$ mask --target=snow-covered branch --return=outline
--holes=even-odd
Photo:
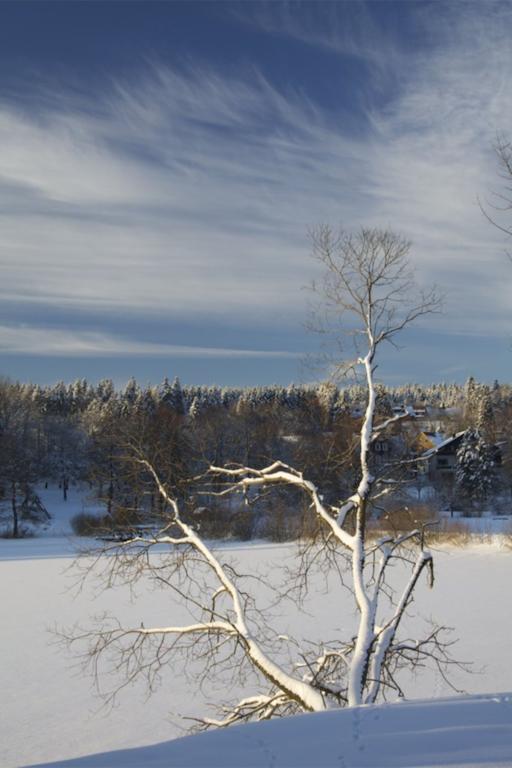
[[[229,576],[225,568],[213,552],[192,528],[181,519],[177,502],[167,492],[154,468],[145,459],[139,460],[152,476],[161,495],[174,511],[174,522],[182,531],[188,542],[201,556],[216,576],[226,594],[231,597],[231,606],[234,612],[233,627],[244,650],[246,655],[252,663],[269,681],[292,699],[300,703],[305,710],[319,711],[325,708],[323,698],[319,692],[303,681],[295,678],[273,661],[263,650],[260,644],[250,631],[246,620],[243,602],[240,594],[234,582]],[[291,478],[296,476],[290,473]]]
[[[316,514],[329,528],[342,545],[352,550],[354,545],[354,537],[347,532],[343,527],[346,516],[357,504],[356,495],[340,505],[335,511],[335,515],[325,507],[315,485],[310,481],[306,480],[296,470],[292,470],[280,462],[276,462],[268,467],[261,470],[254,469],[247,467],[232,469],[222,467],[210,466],[209,473],[230,478],[235,478],[235,482],[221,493],[226,494],[238,491],[245,492],[254,487],[263,487],[273,485],[285,485],[294,486],[305,492],[310,499]]]
[[[371,441],[372,443],[379,439],[382,435],[389,427],[397,424],[405,420],[414,419],[415,417],[413,409],[411,407],[407,407],[403,412],[390,417],[374,427],[371,437]]]

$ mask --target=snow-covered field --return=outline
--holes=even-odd
[[[256,737],[254,729],[233,738],[237,743],[230,747],[223,735],[213,736],[209,747],[203,739],[154,748],[144,755],[107,757],[106,753],[167,741],[183,735],[178,716],[205,714],[207,701],[230,693],[220,682],[219,689],[198,690],[194,679],[185,680],[173,667],[167,671],[158,690],[148,699],[141,684],[124,690],[113,710],[103,710],[91,683],[66,650],[52,642],[51,627],[90,623],[91,616],[106,611],[136,625],[161,620],[177,610],[168,596],[161,592],[143,593],[134,603],[125,589],[96,594],[91,583],[83,592],[69,591],[74,576],[68,570],[72,562],[73,540],[67,537],[47,536],[19,541],[0,540],[0,571],[3,617],[0,637],[2,710],[0,721],[0,765],[4,768],[59,761],[72,766],[71,758],[96,753],[103,755],[86,765],[154,765],[199,765],[202,748],[210,755],[209,765],[237,765],[220,758],[225,750],[237,751],[241,744],[254,744],[246,755],[257,761],[254,743],[267,751],[264,762],[247,762],[243,765],[296,765],[278,746],[281,738],[272,723]],[[454,683],[471,694],[512,691],[512,667],[509,660],[512,628],[509,594],[512,581],[512,552],[490,544],[440,551],[437,556],[437,576],[434,591],[421,587],[414,607],[417,623],[429,618],[455,628],[454,636],[461,638],[453,653],[459,659],[473,661],[473,674],[453,673]],[[430,765],[426,762],[371,762],[371,755],[390,749],[389,729],[397,734],[396,741],[407,745],[397,756],[416,754],[416,747],[404,733],[411,721],[417,733],[418,753],[429,745],[429,722],[434,735],[444,722],[454,737],[458,727],[467,750],[456,759],[446,757],[445,764],[486,764],[480,759],[488,749],[488,764],[512,765],[512,749],[508,750],[505,762],[499,762],[512,740],[507,724],[512,721],[512,705],[504,698],[496,708],[481,704],[471,711],[475,721],[471,727],[458,721],[470,707],[429,710],[427,719],[404,703],[378,711],[374,735],[365,734],[363,751],[353,751],[354,714],[338,713],[299,719],[302,725],[284,724],[287,741],[295,742],[295,726],[309,743],[330,728],[348,747],[340,752],[338,741],[325,750],[325,762],[315,765]],[[342,607],[318,586],[308,605],[315,616],[298,614],[290,603],[277,618],[281,630],[319,638],[351,623],[350,598]],[[230,552],[250,573],[259,570],[274,580],[280,564],[293,554],[293,545],[231,545]],[[431,673],[410,681],[409,692],[415,698],[445,697],[453,695],[439,674]],[[63,512],[53,532],[67,530]],[[367,710],[361,710],[361,722],[373,722]],[[469,753],[474,755],[474,763],[463,762]],[[475,741],[482,746],[481,755],[473,747]],[[305,751],[302,766],[310,765]],[[435,762],[433,749],[425,753]],[[482,722],[480,741],[476,728]],[[440,741],[439,756],[446,742]]]
[[[100,754],[52,764],[61,768],[244,768],[430,768],[452,765],[461,768],[495,766],[509,767],[512,763],[512,695],[489,697],[469,697],[386,705],[306,715],[237,727],[146,747]]]

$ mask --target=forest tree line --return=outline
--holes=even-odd
[[[333,384],[248,387],[182,386],[177,378],[172,382],[166,379],[159,385],[142,387],[132,378],[123,389],[116,389],[109,379],[94,385],[84,380],[45,386],[0,380],[0,490],[4,517],[13,536],[20,535],[20,520],[41,515],[33,488],[41,483],[58,483],[65,501],[70,484],[88,483],[91,496],[105,503],[105,523],[109,520],[127,524],[159,515],[159,499],[145,473],[132,461],[126,461],[127,453],[148,457],[182,500],[189,501],[191,511],[202,508],[202,524],[207,530],[216,491],[203,483],[202,474],[209,465],[263,466],[276,459],[292,464],[323,488],[327,499],[343,496],[353,484],[358,423],[365,406],[365,389],[357,385],[339,388]],[[471,378],[463,385],[441,383],[430,385],[378,386],[377,417],[388,418],[398,407],[428,408],[436,425],[447,432],[476,426],[490,443],[505,433],[512,407],[512,385],[495,383],[492,387],[479,384]],[[221,516],[230,532],[238,526],[238,535],[248,537],[254,533],[254,520],[249,514],[238,515],[232,510]],[[281,516],[274,514],[272,525],[284,531],[293,525],[288,494]],[[216,514],[216,534],[225,533]],[[290,525],[282,526],[282,516],[286,515]]]

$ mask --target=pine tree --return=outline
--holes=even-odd
[[[201,415],[203,409],[200,397],[196,396],[193,400],[190,407],[189,411],[189,415],[190,419],[194,421],[198,419]]]
[[[476,416],[475,424],[478,430],[488,444],[494,444],[496,440],[496,422],[490,389],[486,385],[479,388],[477,401]]]
[[[158,393],[158,398],[159,402],[163,404],[167,404],[172,398],[172,390],[171,385],[168,378],[166,376],[163,381],[159,386],[157,391]]]
[[[144,390],[140,392],[136,405],[136,409],[138,413],[150,417],[154,415],[156,411],[156,403],[155,394],[149,385]]]
[[[95,397],[102,403],[106,403],[115,397],[115,392],[113,383],[111,379],[102,379],[97,385]]]
[[[477,392],[478,386],[473,376],[470,376],[466,382],[464,389],[464,418],[471,423],[474,423],[474,419],[477,405]]]
[[[171,391],[172,395],[171,402],[171,406],[176,413],[180,415],[183,415],[185,411],[184,405],[183,394],[180,381],[178,377],[175,377],[171,386]]]
[[[471,500],[481,503],[488,499],[495,489],[496,483],[495,465],[492,448],[483,438],[478,429],[468,429],[465,434],[457,453],[456,484],[462,495]]]
[[[381,384],[377,384],[375,387],[376,395],[376,404],[375,409],[376,415],[382,418],[390,418],[393,414],[390,398],[385,386]]]
[[[121,395],[123,410],[126,413],[130,412],[134,408],[140,397],[140,389],[135,379],[132,376],[127,383]]]
[[[338,398],[338,388],[331,382],[327,381],[320,384],[316,391],[316,396],[321,410],[322,420],[322,426],[328,430],[332,428],[335,404]]]

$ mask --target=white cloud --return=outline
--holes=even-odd
[[[136,83],[118,83],[88,107],[60,93],[37,115],[0,103],[0,258],[2,266],[0,297],[62,306],[200,314],[233,320],[278,317],[296,323],[306,301],[299,289],[310,280],[313,268],[305,235],[307,227],[324,220],[354,228],[363,223],[390,226],[412,238],[414,260],[421,280],[438,282],[449,293],[445,319],[438,323],[452,332],[502,332],[509,323],[510,266],[503,255],[504,239],[487,224],[476,201],[498,185],[491,147],[496,132],[512,124],[512,103],[508,96],[508,81],[512,66],[509,9],[462,4],[445,11],[434,5],[427,20],[437,44],[407,57],[407,69],[398,73],[399,89],[386,106],[368,113],[368,124],[357,137],[344,131],[341,115],[328,114],[299,94],[280,94],[259,74],[250,80],[228,79],[202,69],[180,74],[159,66]],[[327,40],[315,29],[305,32],[289,18],[283,28],[293,36],[378,63],[385,60],[395,69],[404,65],[404,57],[386,40],[379,48],[375,27],[367,38],[337,26]],[[74,335],[66,348],[91,342]]]
[[[297,359],[301,357],[300,353],[286,351],[192,346],[188,345],[153,343],[128,339],[106,333],[66,330],[25,326],[14,326],[0,325],[0,354],[21,355],[78,357],[87,356],[163,356],[193,358],[240,358]]]
[[[283,2],[260,2],[255,4],[238,6],[234,13],[240,21],[256,25],[270,34],[288,37],[342,56],[351,57],[371,67],[374,78],[381,73],[389,72],[401,65],[404,60],[403,53],[394,41],[389,29],[378,23],[371,12],[370,6],[359,0],[356,10],[352,3],[328,2],[321,4],[320,11],[317,3]]]

